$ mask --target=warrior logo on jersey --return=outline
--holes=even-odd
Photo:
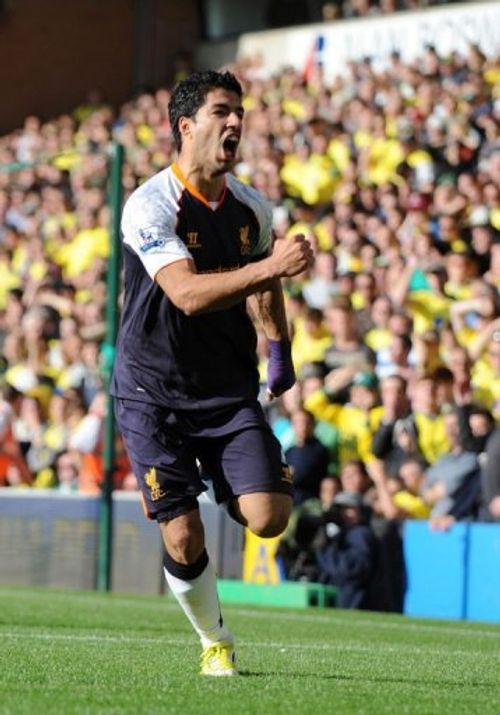
[[[152,467],[146,474],[144,478],[147,486],[149,487],[151,494],[151,500],[154,502],[165,496],[165,491],[161,487],[158,481],[155,467]]]
[[[188,232],[186,235],[187,241],[187,245],[189,249],[197,248],[201,248],[201,244],[198,238],[199,235],[198,232]]]
[[[249,225],[244,226],[239,229],[240,246],[240,253],[243,255],[250,255],[252,250],[250,238],[249,233],[250,229]]]

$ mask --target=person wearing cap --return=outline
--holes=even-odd
[[[369,463],[373,458],[371,451],[372,433],[378,423],[378,417],[376,405],[378,400],[378,380],[373,372],[357,370],[355,366],[336,369],[327,375],[324,389],[317,390],[306,399],[304,405],[316,418],[333,424],[339,430],[339,462],[340,466],[353,459]],[[347,403],[341,402],[346,391],[348,395]]]

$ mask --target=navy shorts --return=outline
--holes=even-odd
[[[208,488],[200,476],[212,479],[216,499],[219,503],[235,496],[259,492],[279,492],[292,495],[292,480],[279,443],[268,424],[259,403],[245,403],[217,410],[203,411],[179,411],[135,401],[116,398],[115,403],[116,417],[134,473],[138,480],[147,517],[160,521],[167,521],[198,507],[197,497]]]

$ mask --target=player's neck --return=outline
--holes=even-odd
[[[224,189],[225,183],[225,174],[212,176],[206,174],[206,170],[201,166],[195,165],[187,158],[179,156],[175,163],[177,167],[180,171],[184,180],[193,187],[208,201],[218,201]]]

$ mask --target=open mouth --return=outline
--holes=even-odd
[[[235,135],[230,135],[223,141],[223,145],[224,156],[226,160],[230,161],[236,158],[237,151],[239,143],[239,137]]]

